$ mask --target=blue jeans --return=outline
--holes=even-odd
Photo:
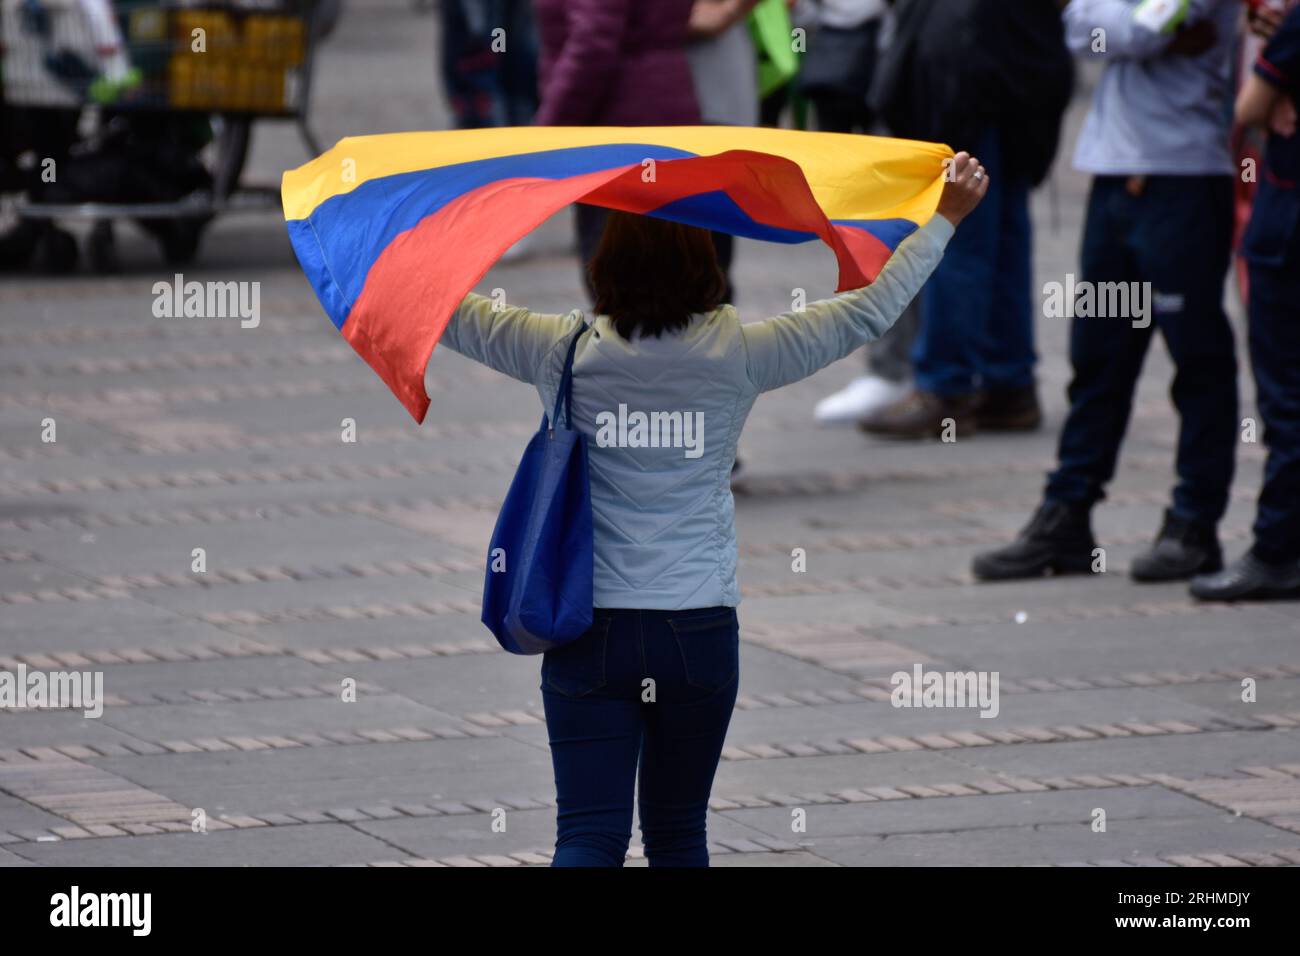
[[[1263,561],[1279,564],[1300,560],[1300,264],[1289,269],[1252,265],[1250,269],[1249,344],[1257,392],[1257,403],[1263,422],[1263,438],[1269,451],[1254,524],[1254,553]]]
[[[1151,283],[1151,323],[1143,329],[1124,317],[1077,317],[1072,320],[1070,349],[1073,377],[1068,390],[1070,408],[1059,443],[1057,470],[1048,478],[1046,499],[1089,506],[1104,497],[1104,489],[1115,473],[1119,450],[1129,420],[1135,388],[1154,331],[1160,330],[1176,369],[1169,393],[1181,417],[1172,510],[1185,520],[1214,526],[1226,510],[1238,435],[1237,369],[1233,334],[1222,304],[1232,236],[1232,179],[1228,176],[1149,176],[1139,195],[1130,194],[1124,177],[1102,176],[1095,178],[1089,197],[1082,249],[1082,280],[1094,283]]]
[[[631,835],[634,791],[639,780],[639,815],[645,853],[650,866],[707,866],[706,815],[710,790],[738,692],[738,623],[734,607],[714,607],[679,611],[596,609],[592,628],[579,640],[543,655],[541,686],[556,782],[558,830],[553,866],[622,866]]]
[[[942,396],[964,395],[981,388],[995,391],[1032,387],[1036,360],[1032,305],[1032,236],[1028,205],[1029,183],[1022,178],[1007,178],[1000,134],[994,130],[985,136],[973,155],[989,170],[989,192],[952,237],[944,256],[920,294],[920,326],[912,349],[916,387]]]

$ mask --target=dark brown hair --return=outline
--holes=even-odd
[[[614,210],[609,213],[598,248],[587,267],[595,297],[594,312],[609,316],[618,334],[628,340],[638,334],[653,337],[687,328],[693,314],[710,312],[722,304],[726,293],[726,278],[719,265],[710,231],[667,220]]]

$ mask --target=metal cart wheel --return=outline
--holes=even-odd
[[[5,101],[31,109],[69,109],[99,105],[110,114],[130,112],[172,112],[211,116],[213,136],[199,158],[208,174],[193,192],[170,201],[93,201],[35,202],[22,197],[13,208],[21,219],[47,223],[71,217],[95,222],[85,241],[86,258],[99,272],[117,269],[114,220],[131,219],[153,237],[169,264],[186,264],[195,258],[203,232],[217,214],[279,209],[279,191],[271,186],[241,186],[255,119],[293,120],[304,144],[312,155],[322,151],[308,123],[314,48],[335,29],[344,0],[260,0],[249,8],[223,0],[114,0],[118,14],[139,13],[102,36],[104,24],[92,20],[79,0],[39,0],[52,16],[47,29],[31,29],[29,24],[0,15],[0,63]],[[189,49],[169,31],[153,29],[174,21],[183,27],[195,23],[234,24],[238,29],[216,29],[224,45],[203,61],[176,57]],[[53,264],[75,261],[75,243],[71,236],[50,226],[42,234]],[[50,67],[52,61],[75,60],[87,68],[71,80]],[[31,0],[0,0],[4,11]],[[63,247],[73,241],[72,257]]]

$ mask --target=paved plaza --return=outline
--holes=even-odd
[[[500,502],[541,409],[533,390],[440,349],[426,376],[433,405],[420,428],[334,330],[302,277],[276,214],[220,219],[185,279],[259,282],[261,320],[155,318],[153,283],[173,278],[150,244],[123,227],[121,274],[4,278],[0,290],[0,669],[102,671],[106,704],[98,720],[70,710],[0,710],[0,865],[542,865],[554,839],[553,784],[539,689],[539,659],[505,655],[478,620],[485,548]],[[812,404],[860,372],[859,355],[759,401],[741,444],[745,477],[736,497],[741,589],[741,693],[715,784],[709,830],[715,865],[1287,865],[1300,860],[1300,605],[1196,606],[1178,586],[1134,585],[1125,571],[1156,530],[1171,482],[1177,423],[1166,396],[1171,366],[1161,344],[1150,354],[1118,478],[1095,518],[1106,574],[983,586],[969,576],[971,554],[1009,539],[1035,507],[1064,411],[1066,320],[1039,318],[1040,380],[1048,421],[1039,433],[903,445],[812,425]],[[343,135],[445,126],[435,69],[435,22],[400,0],[356,2],[319,60],[312,120],[326,144]],[[834,289],[834,257],[820,244],[789,247],[740,241],[737,252],[738,306],[751,319],[787,310],[796,286],[818,298]],[[510,301],[548,312],[584,305],[566,211],[538,232],[522,257],[496,266],[479,289],[503,288]],[[1074,272],[1086,181],[1068,168],[1081,100],[1054,178],[1034,199],[1038,284]],[[891,706],[890,675],[924,670],[998,672],[999,710]],[[1264,448],[1244,442],[1223,542],[1233,556],[1246,547]],[[259,129],[248,177],[264,184],[308,158],[288,126]],[[1254,416],[1253,383],[1243,374],[1243,415]],[[57,441],[42,442],[43,420],[56,421]],[[356,442],[342,441],[343,420],[356,421]],[[806,554],[806,572],[791,570],[795,548]],[[192,832],[196,808],[208,832]]]

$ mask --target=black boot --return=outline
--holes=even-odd
[[[1218,573],[1195,577],[1188,588],[1193,597],[1206,601],[1239,601],[1281,599],[1300,599],[1300,561],[1281,565],[1266,563],[1250,551]]]
[[[973,562],[973,574],[980,580],[1005,580],[1038,577],[1050,572],[1057,574],[1087,573],[1091,571],[1096,545],[1090,525],[1090,506],[1044,501],[1014,542],[1008,546],[976,556]]]
[[[1184,580],[1199,574],[1209,574],[1219,571],[1223,565],[1221,549],[1214,526],[1187,521],[1167,509],[1162,526],[1153,546],[1134,558],[1130,570],[1131,578],[1141,582],[1160,582]]]

